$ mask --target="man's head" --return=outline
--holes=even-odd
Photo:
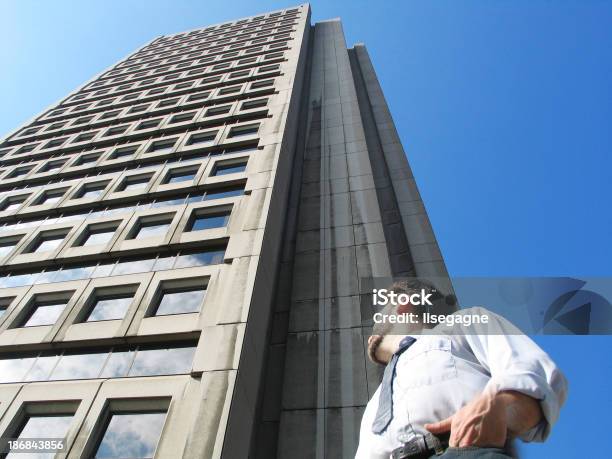
[[[422,327],[422,323],[414,324],[387,320],[391,316],[399,316],[412,313],[416,317],[421,318],[423,313],[432,310],[439,301],[444,301],[445,297],[430,282],[416,278],[412,278],[394,282],[388,290],[404,300],[420,297],[426,295],[433,306],[429,306],[422,301],[417,301],[413,303],[409,301],[399,301],[395,304],[390,302],[379,311],[385,320],[374,323],[372,334],[368,340],[368,356],[374,363],[386,364],[390,356],[394,352],[393,347],[398,341],[397,337],[418,333]]]

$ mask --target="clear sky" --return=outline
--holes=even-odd
[[[612,210],[609,202],[612,192],[612,2],[579,0],[363,1],[312,1],[313,20],[342,17],[349,46],[358,41],[367,44],[397,125],[451,275],[611,276]],[[8,132],[110,65],[157,35],[177,32],[300,3],[244,0],[204,0],[59,1],[4,0],[0,9],[0,133]],[[611,337],[545,337],[537,340],[556,359],[570,380],[570,398],[548,444],[523,448],[524,458],[549,457],[564,458],[595,457],[594,443],[608,440],[608,416],[612,404],[608,381],[612,380]]]

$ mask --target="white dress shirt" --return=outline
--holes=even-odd
[[[380,385],[367,405],[361,422],[359,447],[355,459],[388,459],[392,451],[410,440],[417,434],[425,434],[424,424],[440,421],[452,415],[486,389],[517,391],[539,400],[544,417],[543,421],[520,438],[526,441],[544,441],[556,421],[567,394],[567,381],[550,357],[529,338],[523,334],[505,319],[483,308],[470,308],[459,311],[455,314],[485,314],[490,318],[487,326],[438,325],[433,329],[414,336],[417,341],[399,356],[393,383],[393,418],[385,431],[379,435],[372,433],[372,424],[377,413]],[[460,329],[471,330],[471,334],[461,333]],[[480,334],[485,326],[488,334]]]

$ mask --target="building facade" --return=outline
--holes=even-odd
[[[0,437],[64,439],[59,457],[255,458],[333,458],[354,456],[362,411],[378,384],[381,372],[366,359],[365,345],[372,321],[369,294],[375,279],[414,275],[447,279],[445,266],[365,46],[347,48],[339,19],[311,24],[308,4],[155,39],[4,138],[0,144]]]

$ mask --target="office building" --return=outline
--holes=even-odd
[[[300,6],[154,39],[12,133],[0,142],[0,436],[10,438],[64,438],[66,447],[57,457],[255,458],[350,458],[356,449],[360,416],[381,375],[366,359],[365,344],[373,318],[368,293],[375,278],[408,275],[447,277],[445,266],[365,46],[347,48],[339,19],[311,24],[309,5]]]

